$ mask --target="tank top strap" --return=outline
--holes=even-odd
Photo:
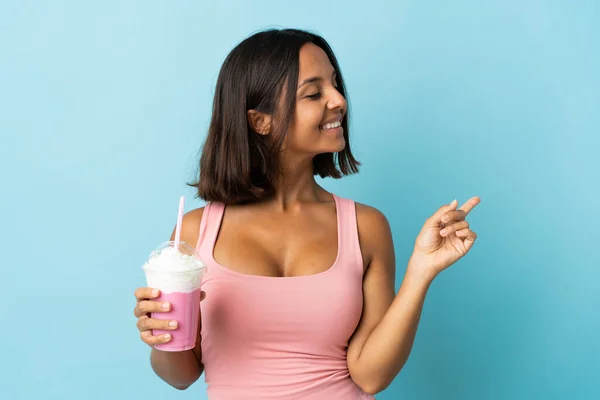
[[[208,202],[205,207],[203,213],[200,225],[197,247],[196,247],[200,257],[204,260],[210,259],[208,256],[212,254],[214,246],[220,227],[225,207],[223,203],[219,202]]]
[[[334,195],[336,202],[338,216],[338,220],[340,256],[344,259],[344,263],[348,263],[359,269],[362,275],[364,270],[363,261],[359,240],[358,231],[355,202],[353,200],[344,198]]]

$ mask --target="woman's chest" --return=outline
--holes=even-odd
[[[354,273],[343,274],[336,270],[337,274],[292,278],[257,278],[245,280],[238,277],[224,276],[210,277],[202,284],[207,296],[201,305],[203,338],[208,335],[207,339],[227,340],[228,343],[253,344],[260,342],[284,341],[290,343],[320,343],[326,347],[344,345],[355,330],[362,312],[362,279]]]
[[[224,218],[213,249],[214,260],[226,268],[243,274],[276,277],[288,277],[312,275],[321,273],[333,266],[338,256],[339,248],[338,229],[335,216],[320,215],[320,219],[314,215],[308,214],[297,218],[275,218],[268,220],[257,218],[246,220],[242,218]]]

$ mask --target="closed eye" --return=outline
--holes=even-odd
[[[314,99],[319,99],[321,97],[321,93],[319,92],[316,93],[311,95],[306,96],[307,98]]]

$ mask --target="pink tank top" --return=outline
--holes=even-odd
[[[207,294],[201,305],[202,335],[202,354],[209,400],[324,399],[347,400],[375,398],[364,393],[350,378],[346,358],[348,343],[360,319],[363,302],[362,292],[363,263],[359,244],[354,201],[334,196],[337,216],[338,252],[335,262],[328,270],[314,275],[290,277],[270,277],[245,274],[233,271],[217,263],[213,256],[213,251],[225,208],[222,203],[212,202],[205,207],[201,224],[198,251],[207,266],[202,288]]]

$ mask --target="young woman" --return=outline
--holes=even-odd
[[[395,293],[395,259],[391,232],[386,218],[376,209],[330,193],[316,183],[314,176],[338,178],[359,171],[349,143],[346,92],[337,59],[323,37],[299,30],[269,30],[252,35],[233,49],[224,62],[217,82],[211,123],[201,157],[199,180],[193,184],[207,205],[184,215],[182,241],[197,245],[198,252],[208,267],[203,283],[199,337],[194,350],[172,353],[151,349],[151,365],[158,376],[177,389],[186,389],[205,372],[209,399],[366,399],[388,387],[405,363],[410,353],[427,289],[437,275],[467,253],[477,237],[464,218],[480,200],[475,196],[458,209],[456,200],[438,209],[425,223],[417,239],[399,293]],[[135,290],[137,326],[145,343],[152,345],[170,341],[170,335],[152,336],[151,329],[174,329],[167,322],[149,318],[149,312],[167,312],[170,306],[152,300],[159,294],[150,287]]]

